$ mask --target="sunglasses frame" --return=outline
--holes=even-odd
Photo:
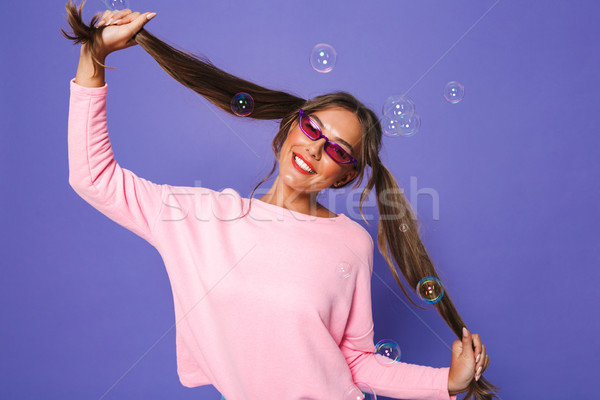
[[[328,156],[335,162],[339,164],[348,164],[353,163],[356,167],[357,160],[343,148],[338,144],[329,140],[322,132],[321,128],[316,124],[312,118],[301,109],[299,109],[298,124],[302,132],[310,139],[315,141],[325,137],[325,142],[324,149]],[[343,162],[335,160],[327,150],[329,147],[333,148],[337,147],[350,157],[350,160]],[[309,119],[314,128],[318,131],[319,135],[316,139],[312,137],[303,129],[302,124],[302,117],[304,116]]]

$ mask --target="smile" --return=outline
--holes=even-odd
[[[312,174],[316,174],[316,172],[312,169],[299,157],[292,153],[292,160],[295,167],[305,173]]]

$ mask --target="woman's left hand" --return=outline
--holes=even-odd
[[[481,337],[477,334],[472,334],[464,327],[462,340],[454,340],[452,348],[452,355],[448,381],[448,390],[451,395],[466,391],[471,383],[472,379],[478,380],[489,364],[489,357],[486,353],[486,347],[481,342]]]

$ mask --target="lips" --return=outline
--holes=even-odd
[[[309,166],[311,170],[316,172],[316,171],[313,165],[305,159],[305,158],[298,154],[293,152],[292,161],[293,164],[297,165],[294,160],[294,155],[301,159],[302,160]],[[303,172],[309,174],[314,174],[303,170],[298,166],[297,167]]]

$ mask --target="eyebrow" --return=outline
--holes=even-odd
[[[352,145],[351,145],[343,139],[339,137],[336,136],[332,138],[336,140],[334,141],[344,144],[350,148],[351,152],[354,152],[353,147]],[[316,120],[319,124],[321,128],[322,130],[324,126],[321,120],[315,115],[310,115],[309,117]]]

